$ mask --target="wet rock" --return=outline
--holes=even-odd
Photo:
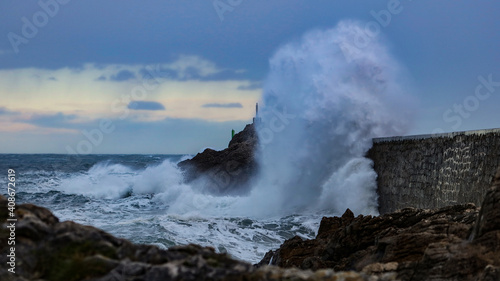
[[[329,268],[339,271],[355,271],[381,278],[396,278],[400,280],[499,280],[500,256],[500,169],[483,201],[481,210],[472,204],[456,205],[433,210],[407,208],[396,212],[375,217],[359,215],[355,218],[350,209],[341,217],[323,217],[316,239],[304,240],[299,237],[295,237],[284,242],[268,259],[278,266],[288,268],[293,267],[315,270]]]
[[[482,236],[483,234],[491,231],[500,230],[500,169],[494,178],[492,187],[488,192],[482,204],[475,230],[473,235],[478,238]]]
[[[262,260],[258,263],[253,266],[260,267],[266,265],[271,265],[273,261],[274,251],[271,250],[267,252]]]
[[[211,149],[207,149],[190,159],[181,162],[177,165],[184,171],[186,182],[195,182],[194,186],[198,186],[205,191],[210,193],[219,195],[234,194],[240,194],[248,192],[248,187],[253,176],[257,171],[257,165],[254,153],[258,142],[258,138],[253,124],[249,124],[244,129],[232,138],[227,148],[221,151],[216,151]]]
[[[8,272],[6,264],[7,260],[9,230],[7,228],[8,212],[0,211],[0,250],[2,254],[0,258],[0,280],[10,281],[27,280],[49,281],[98,280],[105,281],[144,280],[152,281],[159,280],[281,280],[393,280],[388,277],[380,279],[365,273],[347,272],[335,272],[329,269],[314,272],[295,269],[285,269],[267,265],[257,268],[247,263],[233,259],[229,255],[216,253],[213,248],[194,245],[178,246],[165,250],[149,245],[136,245],[124,239],[117,238],[99,229],[69,221],[61,222],[48,210],[31,204],[18,205],[15,214],[17,221],[15,252],[16,260],[15,274]],[[7,200],[0,195],[0,210],[7,210]]]

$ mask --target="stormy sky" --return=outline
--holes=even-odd
[[[147,1],[127,0],[55,0],[23,1],[5,0],[0,5],[0,153],[66,153],[70,152],[101,153],[195,153],[206,147],[221,148],[226,147],[231,135],[231,129],[240,130],[252,119],[256,103],[262,95],[262,87],[269,69],[269,59],[280,46],[297,39],[309,30],[333,28],[340,20],[352,19],[366,24],[367,32],[376,32],[408,73],[405,83],[418,102],[418,113],[411,134],[457,131],[500,127],[497,113],[500,102],[500,19],[500,3],[493,1],[444,0],[440,1],[364,1],[234,0],[151,0]]]

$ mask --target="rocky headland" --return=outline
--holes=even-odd
[[[69,221],[61,222],[47,209],[30,204],[17,205],[15,211],[15,245],[9,245],[12,231],[6,197],[0,196],[0,264],[0,280],[159,280],[409,280],[500,280],[500,169],[496,175],[480,207],[470,204],[463,204],[434,209],[407,208],[379,216],[355,216],[349,209],[340,217],[323,217],[315,239],[305,240],[296,236],[284,242],[279,249],[269,251],[257,265],[234,259],[226,254],[216,253],[213,248],[190,245],[172,247],[166,250],[150,245],[138,245],[124,239],[117,238],[99,229]],[[217,194],[240,193],[246,190],[233,190],[236,186],[249,184],[257,169],[254,152],[257,144],[257,138],[254,126],[249,125],[232,139],[227,149],[220,152],[208,149],[191,159],[179,163],[189,182],[203,181],[208,192]],[[15,262],[14,273],[8,271],[12,258]],[[11,247],[15,248],[13,257]]]
[[[258,171],[258,167],[255,157],[255,153],[258,142],[258,139],[254,124],[247,124],[244,130],[233,136],[226,149],[219,151],[207,148],[201,153],[199,153],[192,158],[181,162],[177,165],[183,170],[186,182],[191,183],[207,192],[218,195],[237,194],[242,194],[247,192],[253,176]]]

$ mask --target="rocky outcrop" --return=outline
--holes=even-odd
[[[356,217],[348,209],[342,217],[323,218],[316,239],[306,240],[296,237],[286,241],[278,250],[268,253],[260,264],[268,263],[286,268],[293,267],[316,270],[323,268],[331,268],[342,271],[353,270],[369,274],[395,273],[400,280],[500,280],[500,169],[491,187],[485,197],[480,211],[472,204],[457,205],[433,210],[408,208],[392,213],[376,217],[360,215]]]
[[[184,171],[185,177],[186,182],[195,182],[194,186],[197,186],[210,193],[223,195],[228,194],[239,194],[247,192],[252,177],[257,171],[257,165],[254,155],[258,140],[254,124],[249,124],[240,132],[233,137],[227,148],[221,151],[216,151],[211,149],[207,149],[201,153],[199,153],[191,159],[180,162],[178,166]]]
[[[6,199],[0,195],[0,264],[0,280],[8,281],[13,280],[63,281],[84,280],[114,280],[118,281],[131,280],[137,281],[142,280],[154,281],[159,280],[291,280],[390,280],[395,276],[385,275],[380,278],[363,273],[349,272],[335,272],[330,269],[320,270],[315,272],[296,269],[284,269],[273,266],[264,266],[258,269],[250,264],[233,259],[227,255],[215,253],[214,249],[195,245],[178,246],[165,250],[149,245],[136,245],[126,240],[118,238],[96,228],[82,225],[69,221],[61,222],[49,210],[30,204],[18,205],[15,211],[15,245],[11,246],[7,243],[10,233]],[[8,271],[11,252],[11,247],[14,247],[14,273]]]
[[[407,209],[378,217],[356,216],[348,209],[342,217],[323,218],[316,239],[306,240],[296,237],[287,241],[276,251],[271,251],[258,267],[233,259],[227,255],[215,253],[213,248],[194,245],[178,246],[165,250],[149,245],[136,245],[93,227],[81,225],[70,221],[61,222],[49,210],[30,204],[18,205],[14,213],[15,223],[15,245],[9,247],[10,225],[6,199],[0,196],[0,264],[0,280],[156,280],[374,280],[500,280],[500,176],[499,172],[492,188],[488,193],[480,211],[472,204],[458,205],[435,210]],[[8,272],[11,251],[11,247],[15,247],[15,273]]]

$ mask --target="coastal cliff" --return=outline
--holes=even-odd
[[[430,135],[422,135],[373,139],[373,145],[366,156],[372,160],[377,174],[377,188],[379,212],[385,214],[409,207],[427,209],[434,209],[459,204],[473,203],[480,205],[500,164],[500,129],[493,129]],[[259,171],[255,156],[258,140],[254,124],[249,124],[231,140],[227,148],[221,151],[207,149],[191,159],[180,162],[178,166],[184,171],[186,181],[196,183],[209,193],[220,195],[247,193],[253,176]]]
[[[191,183],[210,193],[219,195],[247,193],[253,175],[257,172],[258,168],[255,158],[255,152],[258,143],[258,139],[254,124],[247,124],[244,130],[233,136],[226,149],[219,151],[207,148],[201,153],[199,153],[191,159],[180,162],[178,165],[183,171],[186,182]]]

